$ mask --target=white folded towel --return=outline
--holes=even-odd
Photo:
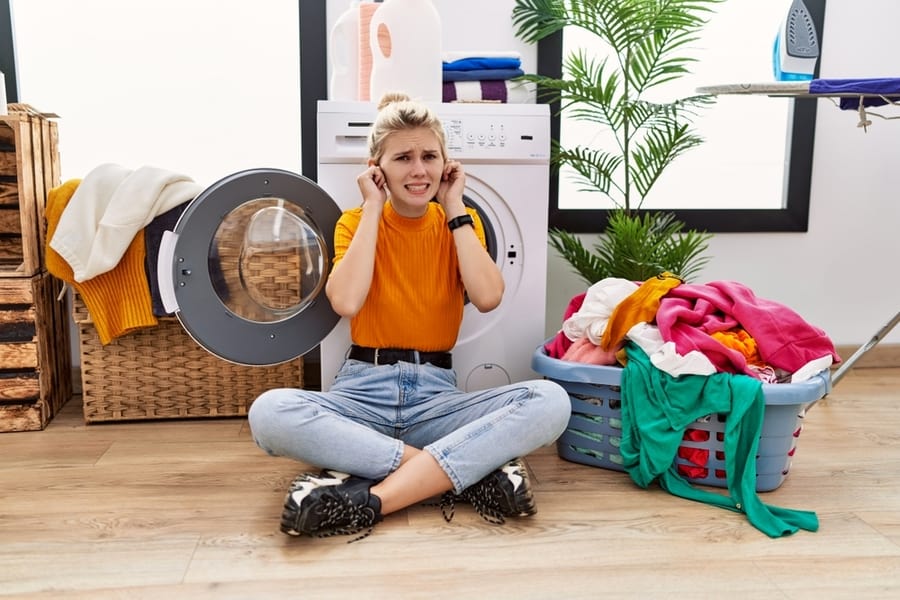
[[[518,104],[536,103],[536,85],[530,82],[505,80],[507,81],[465,81],[443,82],[442,97],[444,103],[457,102],[498,102]]]

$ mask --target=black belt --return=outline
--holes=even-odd
[[[349,351],[348,358],[371,363],[377,365],[390,365],[402,361],[417,364],[429,363],[440,368],[452,369],[452,356],[450,352],[422,352],[414,350],[386,348],[375,348],[359,346],[354,344]]]

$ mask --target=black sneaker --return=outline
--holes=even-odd
[[[304,487],[311,490],[313,487],[317,487],[325,485],[338,485],[350,476],[346,474],[336,471],[323,470],[317,473],[306,472],[299,475],[293,480],[288,487],[288,493],[293,492]]]
[[[493,524],[504,524],[507,517],[528,516],[536,514],[536,508],[528,472],[523,460],[519,458],[505,464],[459,494],[448,492],[442,496],[440,504],[443,516],[448,523],[454,516],[456,502],[468,502],[483,519]]]
[[[351,535],[365,530],[358,540],[370,534],[374,524],[382,520],[380,499],[369,493],[374,481],[331,470],[325,470],[318,474],[304,474],[294,480],[291,484],[285,500],[281,521],[281,531],[289,535],[296,536],[303,534],[319,537],[326,537],[334,535]]]

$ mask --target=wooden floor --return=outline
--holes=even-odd
[[[789,476],[780,489],[762,495],[768,504],[817,511],[821,530],[772,540],[753,528],[742,515],[677,498],[657,489],[640,490],[623,474],[562,461],[550,447],[527,457],[535,482],[539,514],[501,526],[484,523],[467,506],[458,508],[454,522],[446,524],[435,507],[419,506],[388,517],[368,538],[348,545],[347,538],[287,538],[276,529],[285,487],[301,466],[267,456],[255,447],[243,419],[91,425],[82,425],[79,398],[75,396],[44,432],[0,434],[0,597],[32,598],[273,599],[306,598],[754,598],[779,599],[900,598],[900,369],[856,369],[808,414]]]

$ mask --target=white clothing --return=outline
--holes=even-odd
[[[189,177],[154,167],[145,166],[133,171],[114,164],[102,164],[88,173],[75,191],[61,216],[50,245],[72,268],[75,281],[81,283],[116,267],[137,233],[159,215],[196,197],[203,189]]]
[[[640,347],[648,356],[652,364],[658,369],[674,377],[690,374],[697,375],[711,375],[716,373],[716,368],[705,354],[697,350],[693,350],[684,355],[678,353],[674,342],[664,341],[657,326],[642,322],[633,326],[625,336]]]
[[[575,341],[583,337],[588,337],[592,343],[599,346],[603,333],[614,310],[618,304],[637,290],[639,286],[634,282],[620,278],[605,278],[591,286],[587,291],[580,309],[564,321],[562,330],[569,340]]]

